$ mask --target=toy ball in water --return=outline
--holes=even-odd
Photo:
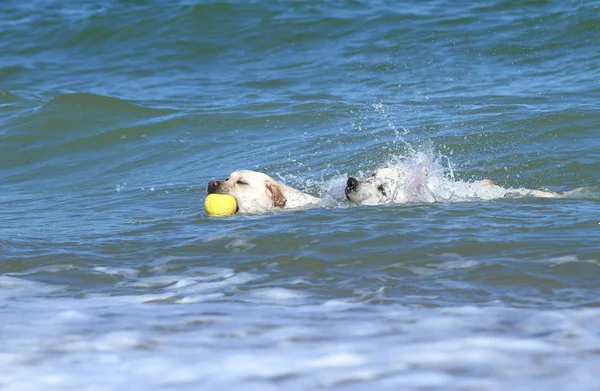
[[[235,199],[233,196],[222,194],[209,194],[206,198],[204,206],[206,211],[209,216],[227,216],[236,213],[237,209],[237,204]]]

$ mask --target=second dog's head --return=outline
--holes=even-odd
[[[345,193],[348,200],[354,202],[369,205],[373,205],[389,203],[409,202],[410,196],[407,186],[410,181],[410,173],[405,167],[399,166],[397,167],[386,167],[375,170],[369,177],[359,179],[352,177],[348,178]]]

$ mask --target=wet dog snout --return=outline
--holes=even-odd
[[[219,181],[213,180],[212,180],[208,183],[207,190],[207,194],[211,194],[216,192],[220,185]]]
[[[349,179],[348,177],[347,184],[345,190],[346,195],[348,195],[348,194],[356,191],[358,187],[359,183],[357,179],[356,178],[350,177]]]

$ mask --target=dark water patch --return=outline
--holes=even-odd
[[[14,117],[7,125],[0,149],[3,156],[1,169],[11,170],[14,176],[12,181],[21,181],[34,178],[42,172],[55,176],[61,176],[78,168],[85,172],[91,168],[88,164],[92,162],[110,164],[116,162],[111,156],[126,154],[132,142],[138,145],[151,142],[153,134],[160,133],[166,126],[157,127],[156,123],[174,121],[171,110],[146,108],[117,99],[88,94],[69,94],[57,98],[38,109],[27,112],[18,117]]]
[[[31,70],[23,66],[19,65],[11,65],[9,66],[5,66],[0,69],[0,83],[9,81],[14,78],[17,78]],[[2,92],[5,93],[7,92]]]
[[[172,113],[172,110],[149,108],[145,107],[128,102],[117,98],[84,93],[77,93],[73,94],[65,94],[53,99],[44,106],[44,110],[51,112],[60,112],[69,111],[73,114],[79,114],[93,120],[104,119],[107,117],[121,121],[126,121],[131,118],[136,118],[142,116],[146,116]]]

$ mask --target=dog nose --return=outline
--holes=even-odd
[[[211,194],[216,192],[219,186],[219,182],[215,180],[211,180],[208,184],[207,189],[207,194]]]
[[[357,190],[359,183],[357,179],[352,177],[349,177],[347,181],[347,185],[345,189],[345,193],[347,194],[353,192]]]

